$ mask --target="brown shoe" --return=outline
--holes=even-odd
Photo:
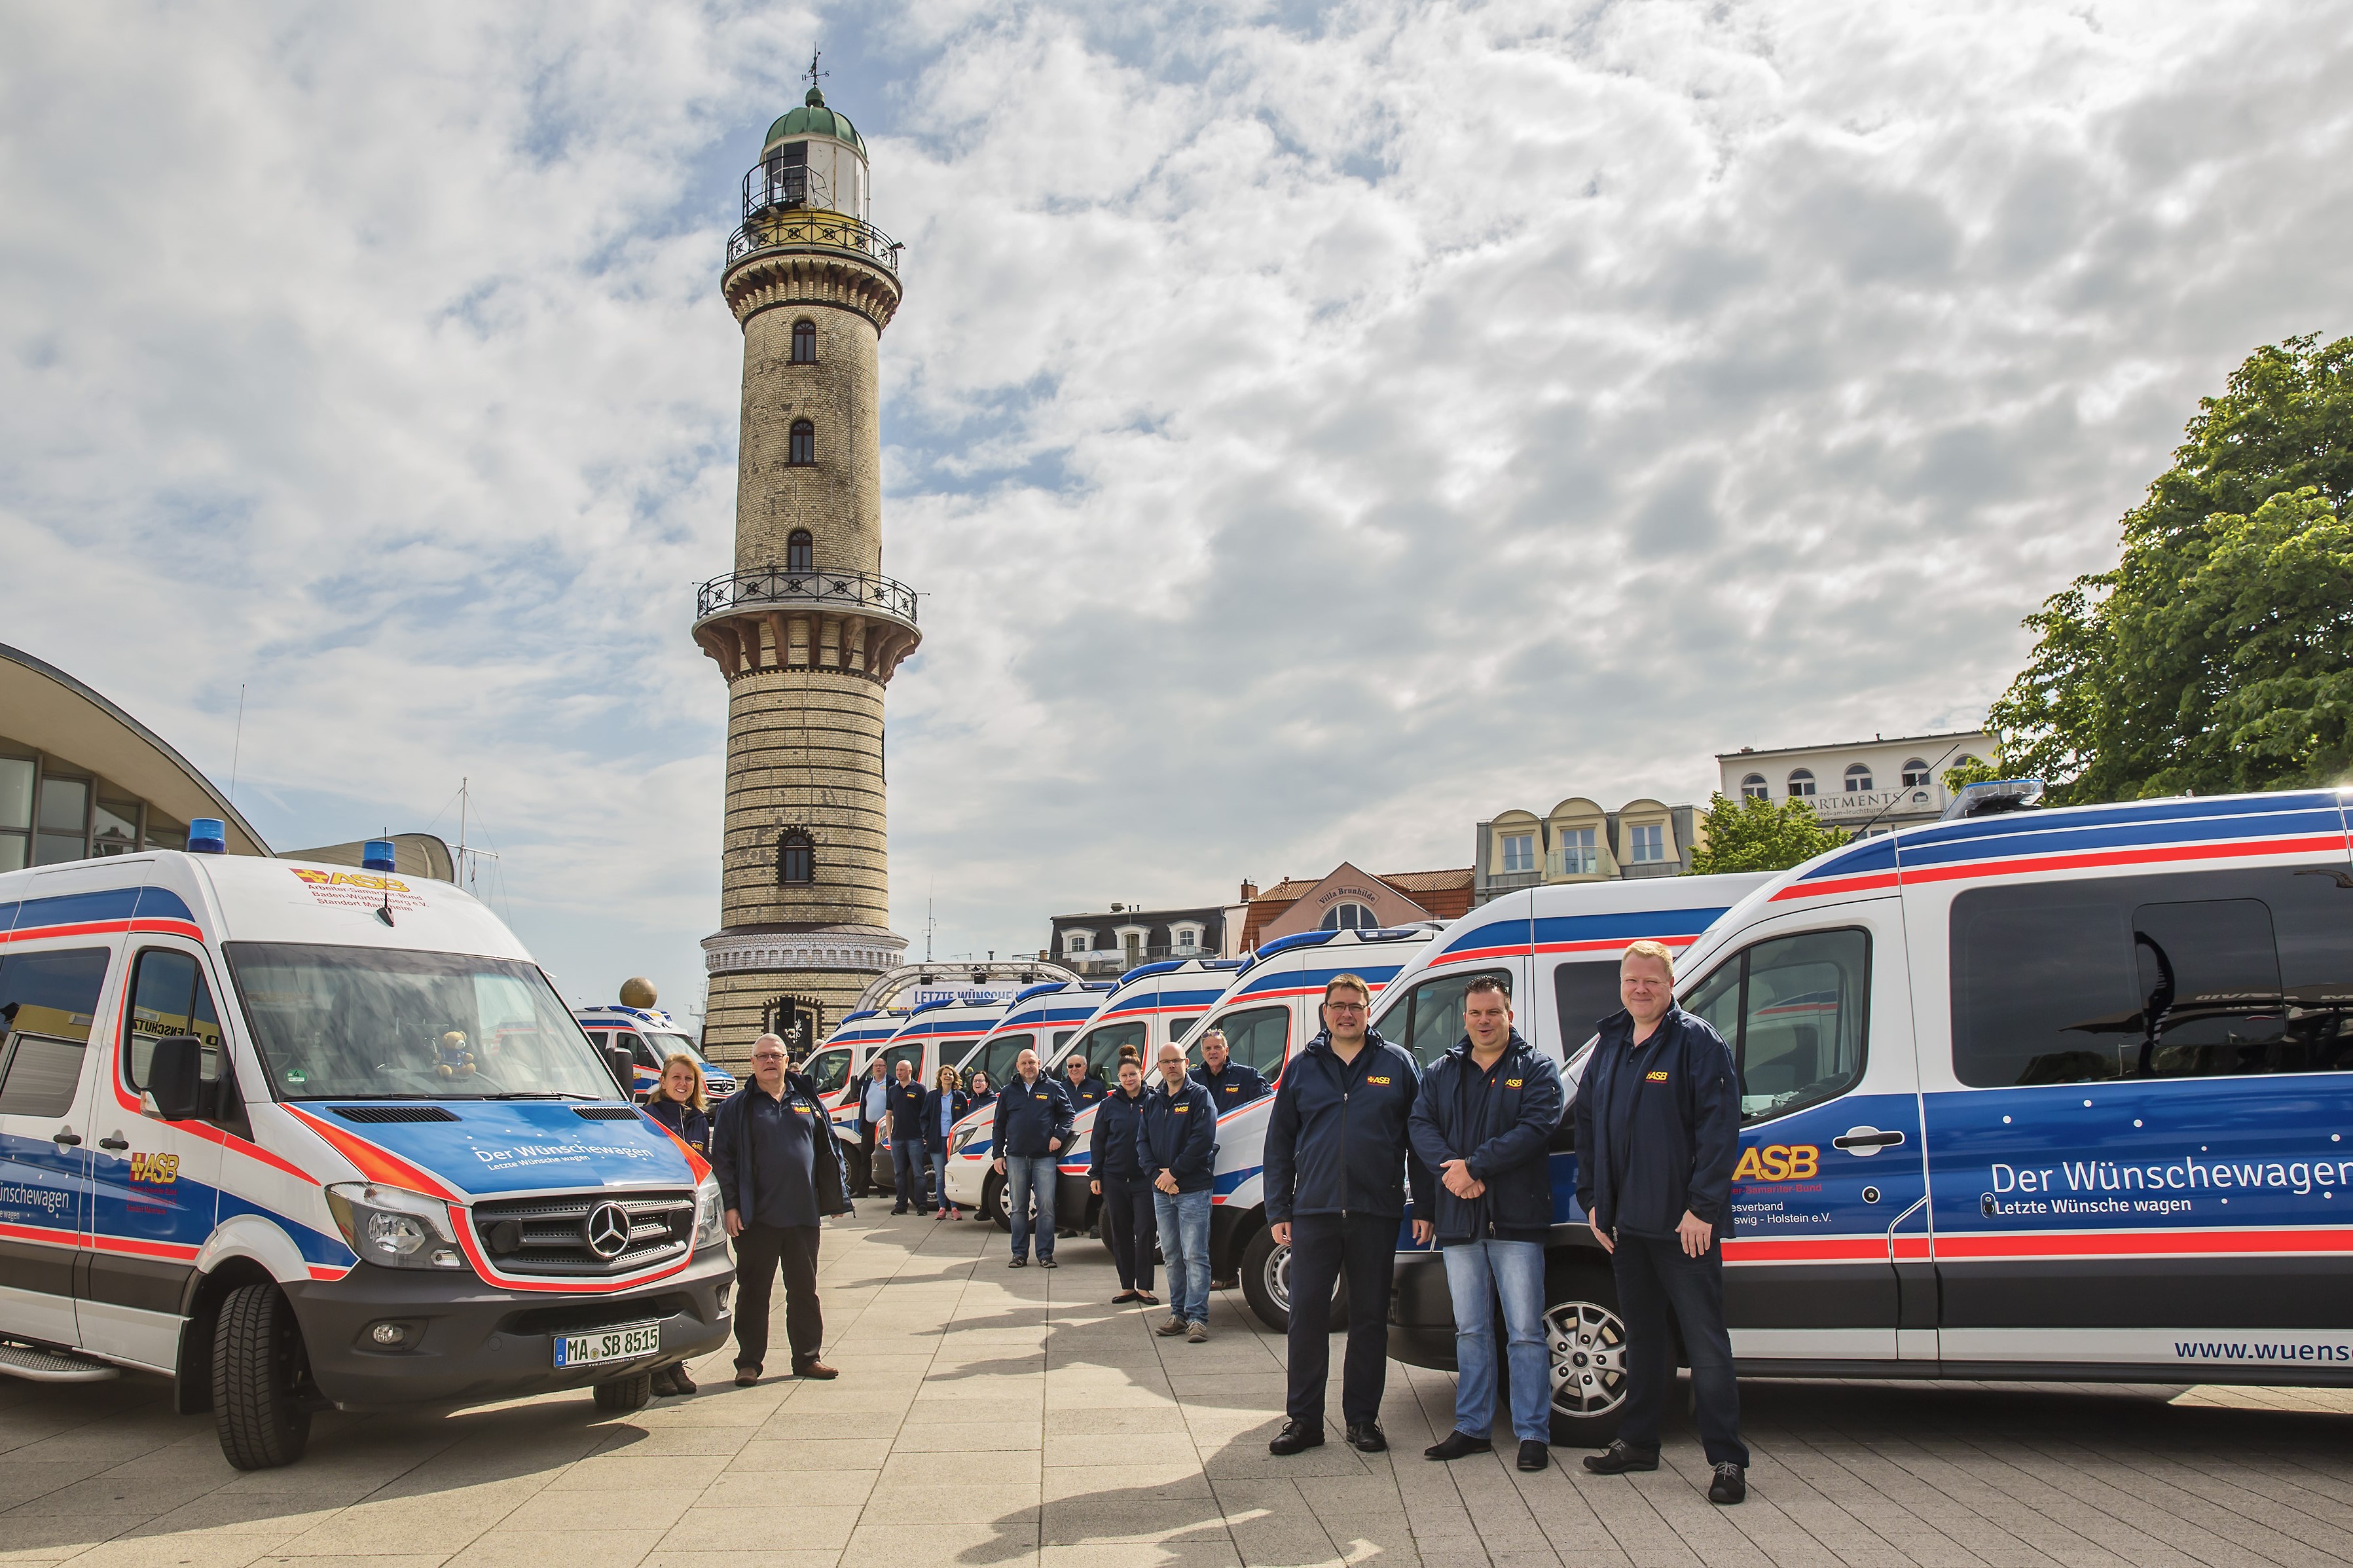
[[[819,1360],[814,1357],[803,1362],[796,1363],[794,1373],[795,1378],[826,1381],[833,1380],[839,1376],[838,1370],[825,1364]]]
[[[737,1387],[754,1387],[759,1381],[762,1374],[762,1369],[758,1367],[743,1367],[739,1366],[736,1371],[733,1382]]]

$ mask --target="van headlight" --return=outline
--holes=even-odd
[[[980,1124],[976,1124],[960,1129],[953,1135],[950,1151],[952,1154],[960,1154],[979,1137],[983,1130]]]
[[[459,1269],[465,1266],[448,1225],[446,1204],[424,1194],[374,1184],[332,1184],[324,1189],[327,1205],[347,1243],[361,1258],[384,1267],[436,1269]]]
[[[694,1247],[697,1251],[724,1241],[723,1201],[720,1188],[714,1178],[707,1176],[699,1184],[697,1190],[697,1215]]]

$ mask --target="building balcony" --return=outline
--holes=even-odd
[[[757,571],[735,573],[704,583],[698,591],[697,621],[747,609],[764,610],[773,606],[838,606],[848,612],[892,617],[913,626],[917,619],[917,594],[906,584],[874,574],[769,568]]]
[[[769,568],[713,578],[699,588],[693,637],[730,678],[754,670],[794,668],[836,669],[887,682],[898,663],[920,644],[915,591],[897,581],[871,574]]]
[[[730,267],[762,251],[813,251],[851,255],[882,268],[895,278],[902,244],[871,224],[848,215],[819,207],[782,204],[753,207],[752,184],[764,177],[758,170],[746,176],[746,210],[744,221],[729,237],[725,263]]]

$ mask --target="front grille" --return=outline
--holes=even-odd
[[[491,1201],[476,1205],[471,1217],[481,1244],[501,1271],[519,1275],[595,1278],[625,1274],[682,1258],[691,1247],[696,1202],[692,1191],[596,1194]],[[607,1202],[618,1203],[630,1226],[623,1249],[610,1260],[599,1258],[589,1246],[586,1223],[594,1211]]]
[[[447,1110],[437,1106],[367,1105],[341,1105],[328,1108],[340,1117],[355,1123],[375,1124],[431,1122],[453,1122],[461,1119]]]
[[[637,1121],[638,1113],[635,1107],[607,1106],[575,1106],[575,1114],[586,1120],[596,1121]]]

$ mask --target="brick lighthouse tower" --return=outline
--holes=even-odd
[[[816,85],[804,104],[775,121],[743,186],[743,224],[730,239],[721,288],[744,338],[734,571],[701,587],[693,635],[728,682],[729,730],[723,826],[722,929],[703,942],[709,982],[706,1043],[717,1060],[741,1063],[763,1029],[805,1050],[839,1019],[872,978],[900,963],[906,942],[889,930],[884,755],[884,687],[920,640],[914,592],[881,574],[878,344],[901,300],[897,246],[867,221],[871,191],[865,145],[849,119],[828,108]]]

